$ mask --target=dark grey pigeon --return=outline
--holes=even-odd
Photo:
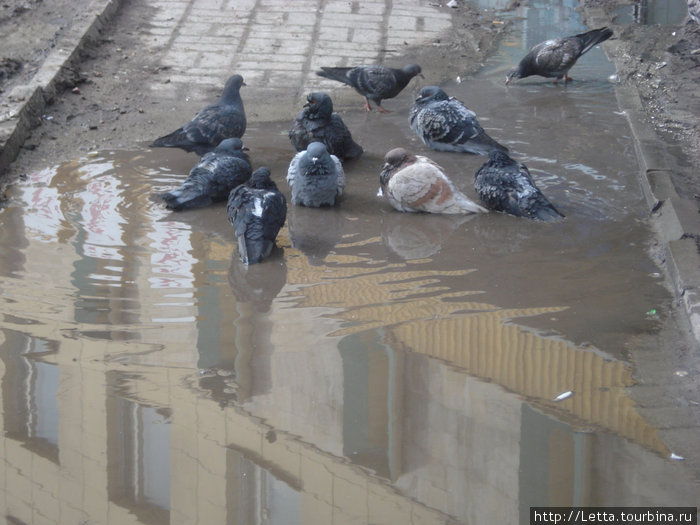
[[[501,151],[492,151],[489,156],[489,160],[476,172],[474,186],[481,201],[491,210],[504,212],[516,216],[537,219],[543,221],[553,221],[565,217],[550,202],[537,187],[527,167],[522,163],[517,162]]]
[[[487,135],[479,123],[475,113],[469,109],[460,101],[453,97],[449,97],[442,89],[436,86],[427,86],[421,90],[410,111],[409,122],[412,128],[426,145],[437,151],[447,151],[486,155],[495,150],[508,151],[507,147],[503,146]]]
[[[205,154],[191,171],[180,188],[159,195],[165,201],[166,207],[177,211],[201,207],[226,200],[231,190],[249,179],[252,171],[248,156],[245,152],[242,142],[239,138],[230,138],[221,142],[214,151]]]
[[[403,90],[413,77],[421,73],[421,66],[410,64],[401,69],[397,69],[379,65],[368,65],[352,67],[323,67],[316,74],[326,78],[344,83],[352,87],[360,94],[365,97],[365,110],[371,111],[370,101],[374,102],[379,112],[389,112],[380,105],[382,100],[395,97]]]
[[[171,147],[180,148],[189,152],[195,152],[200,155],[212,151],[224,139],[242,137],[246,129],[246,118],[242,100],[240,94],[240,87],[246,85],[241,75],[235,74],[228,79],[218,102],[208,105],[195,115],[193,119],[177,130],[156,140],[149,146],[154,147]]]
[[[295,119],[289,132],[289,138],[296,151],[304,151],[311,142],[319,141],[325,144],[330,154],[335,155],[343,161],[349,160],[359,157],[363,152],[363,148],[354,141],[350,132],[339,115],[333,112],[333,104],[331,99],[327,94],[320,92],[314,92],[307,95],[307,103]]]
[[[611,37],[613,33],[610,29],[603,27],[584,33],[567,37],[548,40],[540,43],[533,47],[520,62],[518,66],[508,73],[506,79],[506,85],[513,79],[517,79],[535,75],[556,79],[555,82],[564,77],[565,83],[572,78],[567,75],[569,70],[581,56],[595,46]]]
[[[260,167],[254,172],[249,180],[231,191],[229,196],[227,205],[228,219],[234,228],[237,239],[239,257],[244,264],[257,264],[270,255],[275,244],[276,237],[285,222],[287,211],[286,198],[278,189],[275,183],[271,180],[269,167]]]
[[[345,185],[345,178],[343,168],[339,159],[334,155],[329,154],[324,144],[319,142],[312,142],[305,151],[297,153],[292,160],[288,170],[287,181],[291,189],[291,199],[293,204],[310,207],[333,206],[341,196]]]

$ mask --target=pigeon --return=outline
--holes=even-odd
[[[326,93],[314,92],[307,96],[307,103],[295,119],[289,132],[290,141],[297,152],[305,150],[311,142],[317,141],[325,144],[330,154],[335,155],[342,161],[358,158],[363,152],[363,148],[354,141],[350,132],[339,115],[333,112],[333,104],[331,99]]]
[[[569,81],[568,71],[582,55],[598,44],[610,38],[613,34],[612,30],[604,27],[572,36],[544,41],[533,47],[520,62],[517,67],[508,72],[506,79],[506,85],[513,79],[518,79],[536,75],[555,79],[555,83],[563,77],[565,82]]]
[[[204,108],[189,122],[175,131],[154,141],[149,147],[175,147],[202,155],[213,150],[223,140],[227,138],[241,138],[246,130],[246,118],[242,100],[239,93],[241,86],[246,85],[241,75],[236,74],[230,77],[227,81],[219,101]]]
[[[353,67],[323,67],[316,74],[326,78],[344,83],[352,87],[361,95],[365,97],[365,109],[371,112],[370,100],[376,105],[379,112],[390,112],[381,106],[382,100],[395,97],[403,90],[413,77],[421,74],[421,66],[410,64],[401,69],[397,69],[379,65],[364,65]]]
[[[553,221],[565,217],[550,202],[536,186],[527,167],[522,163],[517,162],[501,151],[494,151],[489,156],[489,160],[476,171],[474,185],[480,200],[491,210],[504,212],[512,215],[547,221]]]
[[[478,121],[475,113],[469,109],[460,101],[453,97],[449,97],[440,87],[434,86],[423,87],[410,110],[409,121],[410,125],[424,143],[435,150],[488,155],[492,150],[509,151],[506,147],[501,145],[485,133]]]
[[[424,156],[417,156],[402,148],[396,148],[389,151],[384,158],[385,163],[380,174],[380,191],[396,210],[404,212],[421,212],[451,214],[470,214],[488,211],[471,200],[457,189],[438,164]]]
[[[234,228],[237,239],[239,256],[242,262],[249,265],[258,263],[270,255],[275,244],[276,237],[285,222],[287,211],[286,197],[281,193],[270,177],[270,170],[266,167],[260,167],[255,171],[247,182],[231,190],[228,198],[227,207],[228,219]]]
[[[299,152],[293,157],[288,170],[287,181],[291,189],[291,199],[293,204],[310,207],[333,206],[342,194],[345,184],[345,178],[343,168],[339,159],[334,155],[329,154],[324,144],[319,142],[312,142],[305,151]]]
[[[687,0],[688,12],[689,16],[695,23],[700,24],[700,0]]]
[[[192,169],[183,184],[177,189],[159,195],[165,202],[167,208],[177,211],[202,207],[226,200],[231,190],[249,179],[252,171],[248,156],[245,152],[242,141],[238,138],[224,139],[215,150],[204,155]]]

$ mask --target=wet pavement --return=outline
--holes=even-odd
[[[399,144],[439,161],[462,191],[473,197],[473,175],[485,158],[428,151],[407,126],[407,112],[418,83],[386,104],[393,114],[363,114],[359,95],[316,78],[311,70],[324,61],[290,32],[270,52],[298,43],[302,76],[293,80],[358,104],[341,115],[366,153],[346,166],[347,190],[340,207],[319,210],[291,207],[272,260],[247,268],[239,263],[224,205],[179,214],[167,211],[151,195],[179,185],[197,158],[178,151],[139,149],[96,152],[31,174],[12,189],[11,204],[0,212],[0,302],[0,346],[4,476],[0,506],[8,521],[30,523],[320,523],[528,523],[529,506],[697,506],[699,485],[682,457],[694,452],[671,448],[659,426],[640,413],[628,389],[636,380],[630,357],[644,334],[654,334],[673,299],[647,250],[653,241],[631,132],[608,79],[615,71],[600,49],[593,49],[572,71],[575,83],[560,87],[536,78],[505,87],[502,79],[526,49],[554,33],[569,34],[583,29],[573,2],[551,7],[537,2],[516,12],[514,28],[480,74],[441,83],[476,112],[487,131],[527,164],[541,188],[567,217],[562,223],[543,224],[494,213],[465,218],[400,214],[376,196],[382,156]],[[323,15],[347,8],[353,25],[376,37],[368,48],[407,38],[396,21],[437,33],[449,27],[449,18],[426,3],[422,23],[412,3],[324,3]],[[250,122],[245,137],[255,165],[268,165],[281,187],[292,152],[286,134],[291,121],[274,119],[273,106]],[[155,2],[153,29],[183,51],[200,45],[182,38],[217,18],[197,10],[202,2]],[[278,65],[256,70],[247,53],[263,51],[250,38],[266,20],[296,20],[290,6],[271,13],[252,1],[250,15],[228,29],[241,33],[235,66],[250,84],[276,78]],[[176,92],[192,80],[173,74],[173,82],[153,87]],[[318,36],[326,34],[322,16],[303,20]],[[204,45],[193,60],[211,60]],[[163,54],[174,68],[180,58]]]

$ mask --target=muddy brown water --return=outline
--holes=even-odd
[[[388,116],[349,109],[342,116],[367,152],[346,168],[347,192],[339,208],[319,210],[291,207],[273,258],[249,269],[239,263],[224,205],[183,213],[169,213],[152,195],[179,185],[197,157],[167,150],[102,151],[33,173],[12,189],[11,204],[0,212],[0,268],[3,458],[3,513],[9,517],[31,516],[48,523],[527,523],[530,505],[695,505],[694,484],[652,425],[639,415],[625,388],[634,382],[627,351],[634,337],[654,331],[671,298],[648,252],[652,239],[637,173],[639,169],[625,116],[617,112],[611,66],[596,48],[571,71],[576,81],[564,87],[534,77],[505,88],[503,78],[526,49],[550,35],[558,22],[573,31],[581,29],[571,8],[537,10],[504,41],[500,51],[475,78],[455,79],[443,87],[478,113],[483,126],[528,165],[539,185],[567,218],[558,224],[544,224],[497,214],[463,217],[400,214],[376,196],[382,156],[398,144],[439,161],[462,190],[474,198],[473,175],[485,158],[428,151],[407,126],[407,109],[413,93],[386,102]],[[286,135],[290,122],[250,125],[245,138],[255,166],[268,165],[281,188],[292,153]]]

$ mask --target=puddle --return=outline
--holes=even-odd
[[[383,153],[400,143],[441,163],[460,188],[473,197],[473,175],[485,158],[427,151],[407,126],[407,109],[384,115],[348,111],[342,116],[367,153],[346,168],[347,194],[338,208],[321,210],[292,207],[276,253],[268,262],[248,268],[239,263],[224,205],[179,214],[166,211],[151,195],[179,185],[197,158],[178,151],[105,151],[35,173],[13,189],[10,204],[0,212],[1,349],[6,501],[18,500],[61,522],[101,521],[116,515],[137,523],[448,523],[523,523],[532,505],[687,505],[694,501],[693,484],[655,429],[640,416],[625,389],[634,382],[625,349],[632,337],[655,330],[657,321],[647,314],[672,300],[646,251],[651,239],[630,132],[607,77],[615,71],[598,48],[588,53],[572,71],[575,82],[561,87],[536,77],[505,87],[503,79],[525,50],[563,27],[569,33],[581,30],[572,6],[532,10],[477,77],[447,83],[444,89],[476,110],[485,129],[528,165],[538,183],[568,219],[558,224],[542,224],[497,214],[463,218],[400,214],[375,197]],[[255,166],[268,165],[281,188],[291,154],[286,123],[251,125],[245,136]],[[31,496],[14,488],[35,486]]]
[[[640,0],[629,5],[625,5],[618,8],[615,12],[615,22],[619,24],[662,25],[676,26],[682,24],[688,16],[688,8],[686,0],[664,0],[658,1]]]

